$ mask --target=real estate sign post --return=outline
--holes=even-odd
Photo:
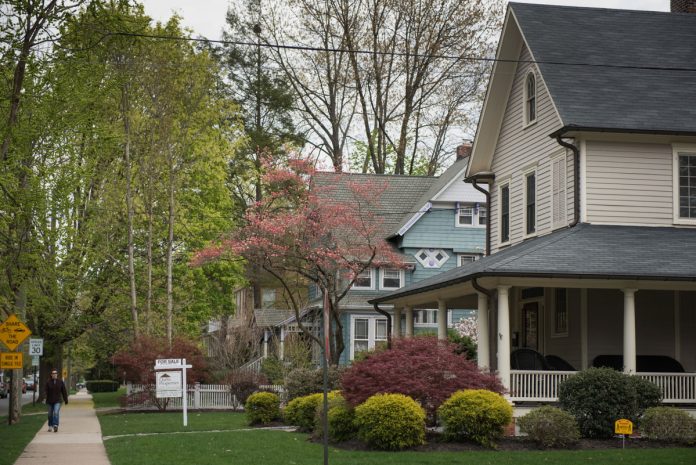
[[[187,427],[187,383],[186,376],[188,368],[192,368],[192,365],[187,365],[185,359],[158,359],[155,361],[156,381],[156,398],[171,398],[182,397],[183,425]]]

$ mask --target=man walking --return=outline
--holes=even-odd
[[[48,406],[48,431],[58,432],[60,407],[61,407],[61,396],[67,406],[68,402],[68,396],[65,385],[62,379],[58,379],[58,371],[55,369],[51,369],[51,379],[46,382],[46,402]]]

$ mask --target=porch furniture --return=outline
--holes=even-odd
[[[511,369],[518,370],[550,370],[552,369],[547,363],[543,355],[533,349],[525,348],[513,350],[510,355],[511,363]]]
[[[568,362],[562,358],[558,356],[554,355],[545,355],[545,360],[550,369],[560,371],[576,371],[576,369]]]
[[[685,371],[681,363],[671,357],[663,355],[637,355],[636,362],[637,372],[660,373],[684,373]],[[623,355],[598,355],[593,361],[593,367],[608,367],[619,371],[623,370]]]

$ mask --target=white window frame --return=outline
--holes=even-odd
[[[485,203],[469,203],[459,206],[455,211],[455,227],[462,228],[486,228],[485,220],[483,224],[480,223],[480,213],[482,208],[488,212],[487,207]],[[460,220],[460,211],[466,208],[470,208],[472,211],[472,224],[461,224],[459,220]]]
[[[405,280],[405,275],[404,270],[393,268],[380,268],[380,289],[398,289],[404,286]],[[399,285],[396,287],[389,287],[384,285],[385,271],[397,271],[399,274]]]
[[[377,321],[383,321],[386,326],[387,322],[387,319],[383,317],[364,315],[351,315],[350,322],[350,361],[354,360],[355,354],[355,320],[368,320],[368,350],[373,350],[378,342],[386,342],[388,337],[382,338],[377,338]],[[388,335],[388,328],[385,334]]]
[[[524,194],[523,199],[523,234],[524,238],[528,238],[535,237],[538,233],[538,178],[536,165],[535,167],[527,169],[523,173],[523,190]],[[534,176],[534,231],[528,234],[527,227],[528,184],[528,176]]]
[[[368,287],[361,286],[357,285],[357,281],[354,282],[351,288],[357,290],[375,290],[375,274],[376,276],[375,270],[373,267],[369,267],[362,271],[364,272],[369,272],[370,274],[370,286]]]
[[[524,88],[523,95],[524,93],[523,106],[524,104],[523,112],[524,126],[525,128],[534,124],[535,124],[538,118],[538,80],[536,74],[533,70],[527,71],[524,81]],[[534,78],[534,118],[530,118],[529,111],[529,103],[530,97],[528,89],[529,85],[528,85],[530,78]]]
[[[512,199],[510,188],[511,184],[509,179],[498,184],[498,217],[497,221],[498,225],[497,238],[499,245],[506,245],[510,244],[511,238],[511,222],[512,212],[511,197]],[[502,191],[506,186],[508,189],[508,223],[507,240],[503,241],[502,236],[503,223],[502,222]]]
[[[690,144],[674,144],[673,147],[673,220],[674,224],[687,225],[696,225],[696,218],[684,218],[680,217],[679,206],[679,154],[683,155],[696,156],[696,145]]]
[[[440,249],[420,249],[415,255],[415,257],[422,266],[427,269],[439,269],[449,260],[450,256],[444,250]],[[435,257],[438,253],[442,254],[444,258],[441,260],[437,261],[436,257]],[[437,262],[435,265],[432,265],[427,261],[429,257]],[[424,260],[420,256],[423,252],[426,254],[428,258]]]
[[[464,266],[462,262],[462,258],[465,257],[469,258],[473,258],[473,260],[464,262],[467,264],[478,260],[481,256],[479,254],[469,253],[460,253],[462,254],[457,254],[457,266],[459,267]]]

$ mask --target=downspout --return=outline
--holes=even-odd
[[[472,278],[471,282],[474,289],[479,292],[482,293],[488,297],[490,303],[492,300],[493,294],[493,290],[487,289],[478,284],[477,279],[479,278]]]
[[[577,146],[563,140],[561,133],[556,136],[556,141],[562,146],[572,151],[574,155],[574,220],[569,225],[571,228],[577,225],[580,219],[580,194],[579,189],[580,181],[579,183],[580,173],[580,152]]]
[[[375,311],[376,311],[386,317],[387,321],[387,349],[391,349],[391,323],[392,318],[390,314],[386,311],[379,308],[378,304],[373,304]]]
[[[475,175],[470,178],[465,179],[465,183],[470,181],[475,189],[483,193],[486,199],[487,216],[486,219],[486,251],[485,255],[489,256],[491,252],[491,242],[490,231],[491,227],[490,223],[491,219],[490,202],[490,189],[486,190],[479,186],[477,182],[477,176]],[[492,182],[494,178],[492,175],[487,175],[485,179],[489,179]]]

